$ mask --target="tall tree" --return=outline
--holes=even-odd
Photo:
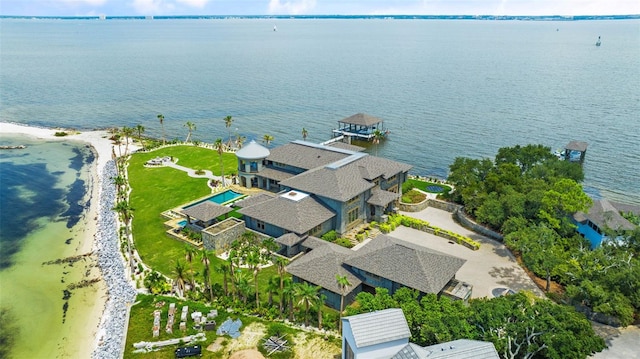
[[[134,130],[134,129],[130,127],[124,126],[121,131],[123,137],[125,137],[125,156],[129,154],[128,149],[129,143],[129,139],[133,136]]]
[[[322,330],[323,316],[322,309],[327,298],[325,294],[319,293],[315,304],[316,306],[318,318],[318,329]]]
[[[241,149],[246,139],[247,138],[241,135],[239,133],[236,137],[235,141],[236,147],[237,149]]]
[[[274,276],[270,277],[267,284],[268,298],[268,305],[270,308],[273,304],[273,294],[275,293],[279,293],[279,277],[277,276]]]
[[[253,275],[253,280],[255,287],[255,292],[256,308],[260,308],[259,295],[257,276],[260,270],[260,267],[263,263],[262,258],[258,250],[254,250],[247,253],[246,264],[249,265],[251,271]]]
[[[120,214],[120,218],[124,224],[126,240],[128,249],[129,257],[129,265],[131,270],[133,271],[134,264],[133,255],[133,245],[129,231],[130,227],[130,223],[133,215],[134,208],[130,206],[129,202],[125,200],[122,200],[117,203],[113,209]]]
[[[225,147],[221,138],[217,138],[214,143],[214,147],[218,154],[219,154],[219,158],[221,170],[221,174],[220,175],[222,180],[222,184],[223,188],[226,185],[225,182],[224,163],[222,154],[223,155]]]
[[[207,250],[203,248],[201,252],[201,261],[204,266],[203,275],[204,282],[205,286],[205,289],[208,290],[209,294],[210,300],[213,300],[213,292],[211,284],[210,271],[210,265],[211,263],[208,254]]]
[[[176,260],[174,271],[174,287],[176,290],[176,292],[179,297],[183,296],[185,291],[186,275],[183,264],[178,260]]]
[[[164,115],[162,114],[158,114],[157,117],[161,125],[162,133],[162,137],[163,145],[167,144],[166,143],[166,140],[164,124]]]
[[[307,136],[308,138],[308,133],[307,129],[303,127],[302,130],[302,136],[304,141],[306,141]]]
[[[339,328],[339,332],[341,332],[342,325],[341,321],[344,309],[344,300],[345,296],[348,292],[348,290],[351,285],[351,284],[346,276],[347,275],[340,276],[342,275],[336,274],[336,280],[340,289],[341,295],[340,309]]]
[[[383,132],[378,129],[375,129],[373,133],[373,138],[372,142],[375,146],[375,154],[377,157],[378,153],[378,146],[380,142],[384,137],[385,136],[384,132]]]
[[[232,116],[228,115],[224,118],[225,126],[227,128],[229,136],[228,139],[228,147],[231,147],[232,141],[231,132],[231,128],[233,121],[233,120]]]
[[[221,262],[215,269],[217,273],[222,274],[223,276],[223,291],[225,296],[228,296],[229,292],[228,291],[228,277],[230,273],[230,266],[228,262]]]
[[[195,288],[195,280],[193,266],[193,260],[196,259],[197,249],[192,246],[186,243],[185,248],[185,260],[189,263],[190,269],[190,283],[192,290]]]
[[[547,222],[551,228],[558,230],[561,235],[568,235],[572,233],[575,227],[570,221],[569,216],[576,212],[581,211],[586,212],[593,202],[584,192],[582,186],[578,183],[570,179],[561,179],[554,183],[552,187],[544,193],[542,200],[542,206],[539,213],[539,217]]]
[[[288,263],[288,260],[282,257],[278,256],[274,256],[273,260],[275,265],[276,265],[280,281],[279,283],[280,295],[280,299],[279,306],[280,312],[283,312],[284,306],[284,297],[283,293],[284,285],[284,275],[286,272],[285,267]]]
[[[294,317],[293,298],[295,291],[295,287],[293,281],[289,278],[285,278],[283,290],[282,289],[281,294],[285,299],[286,306],[288,307],[288,320],[293,323]],[[284,314],[284,310],[280,313]]]
[[[263,136],[263,141],[266,145],[268,147],[270,143],[274,140],[274,137],[272,135],[266,134],[264,135]]]
[[[145,145],[143,141],[142,140],[142,134],[144,133],[145,129],[145,128],[143,125],[139,124],[136,127],[136,131],[138,135],[138,142],[142,145],[142,149],[145,150]]]
[[[304,306],[305,310],[305,326],[309,326],[309,312],[310,306],[317,302],[318,298],[318,294],[320,287],[317,286],[313,286],[306,282],[298,284],[295,288],[295,296],[298,297],[298,304]]]
[[[191,141],[192,134],[196,129],[196,124],[190,121],[187,121],[184,125],[185,128],[186,126],[188,130],[188,134],[186,138],[185,142],[188,143]]]

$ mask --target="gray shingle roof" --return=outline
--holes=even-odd
[[[423,348],[430,354],[423,358],[432,359],[499,359],[500,357],[497,352],[493,343],[466,339],[461,339],[425,347]]]
[[[308,196],[298,201],[291,200],[282,196],[278,196],[269,200],[258,203],[249,207],[242,208],[238,212],[246,216],[257,219],[295,233],[304,233],[334,217],[334,213],[312,197]]]
[[[383,122],[383,120],[376,117],[361,113],[358,113],[343,119],[338,122],[343,123],[358,125],[363,126],[371,126]]]
[[[395,354],[391,359],[428,359],[430,352],[426,350],[418,345],[413,343],[409,343]]]
[[[466,260],[420,246],[385,235],[379,235],[357,251],[344,262],[348,265],[390,280],[425,293],[439,293],[455,275]]]
[[[349,323],[355,342],[357,348],[361,348],[374,345],[402,339],[408,339],[411,335],[406,319],[401,309],[397,308],[392,308],[368,313],[360,314],[343,318],[342,320]]]
[[[250,160],[263,159],[269,156],[270,152],[267,148],[255,142],[253,139],[251,142],[240,149],[236,152],[236,156],[241,159]]]
[[[206,200],[198,204],[196,204],[188,208],[180,210],[182,213],[198,220],[202,221],[207,222],[222,215],[226,214],[232,211],[233,209],[229,207],[220,205],[211,201]]]
[[[367,201],[368,204],[379,206],[385,206],[392,202],[400,197],[398,193],[391,192],[379,189],[380,188],[374,188],[372,191],[372,195]]]
[[[302,245],[306,248],[311,249],[315,249],[321,246],[323,246],[328,244],[331,243],[322,239],[313,236],[309,236],[303,241]]]
[[[287,233],[275,239],[275,242],[290,247],[297,244],[304,240],[304,238],[299,237],[297,234],[293,233]]]
[[[593,201],[593,204],[587,213],[578,212],[574,215],[574,219],[579,222],[584,222],[587,218],[601,229],[609,228],[616,230],[633,230],[636,226],[620,215],[619,211],[612,203],[605,199]]]
[[[302,142],[292,142],[273,149],[267,160],[285,164],[298,168],[306,169],[307,170],[328,164],[339,160],[349,156],[349,154],[341,152],[335,151],[328,147],[324,149],[317,145],[306,144]]]
[[[320,246],[290,263],[286,268],[287,272],[306,281],[324,288],[337,294],[341,294],[340,288],[336,280],[336,275],[346,276],[352,286],[346,290],[350,292],[360,285],[362,281],[352,273],[344,268],[342,264],[345,258],[351,254],[352,250],[325,241],[326,245]]]
[[[269,192],[263,192],[265,193],[260,193],[246,197],[246,198],[241,200],[234,203],[235,206],[243,208],[252,206],[259,203],[272,199],[276,197],[276,195]]]
[[[285,171],[278,170],[273,168],[264,168],[257,173],[257,174],[262,177],[275,180],[278,181],[282,181],[292,177],[296,175]]]
[[[350,165],[336,169],[330,169],[322,167],[312,170],[306,172],[281,182],[281,185],[293,188],[298,190],[341,201],[346,201],[358,195],[375,186],[374,184],[363,179],[356,167]]]
[[[400,162],[395,161],[380,157],[372,156],[367,156],[358,160],[356,163],[360,168],[362,175],[362,177],[368,180],[373,180],[381,176],[386,179],[388,179],[399,173],[408,172],[413,166]]]

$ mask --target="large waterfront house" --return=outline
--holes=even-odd
[[[498,359],[499,356],[493,343],[474,340],[462,339],[446,342],[424,347],[409,342],[411,334],[405,317],[401,309],[391,308],[342,318],[342,359]]]
[[[454,299],[467,300],[471,294],[471,286],[456,280],[455,275],[466,261],[462,259],[386,235],[379,235],[356,251],[313,237],[308,237],[300,243],[306,253],[289,264],[286,269],[292,276],[294,282],[305,282],[321,287],[321,293],[326,296],[325,304],[339,310],[342,295],[345,295],[344,306],[352,303],[356,295],[362,291],[372,292],[377,288],[386,288],[391,295],[404,286],[413,289],[423,294],[429,293],[447,296]],[[335,275],[346,276],[350,285],[343,294]]]
[[[640,216],[640,207],[636,206],[622,204],[603,199],[598,200],[594,200],[592,205],[587,212],[578,212],[573,215],[574,222],[577,226],[577,231],[591,243],[591,248],[596,248],[607,238],[606,231],[609,230],[617,231],[632,230],[638,227],[630,222],[619,213],[624,212],[630,212]]]
[[[373,221],[383,221],[387,213],[393,211],[401,195],[401,189],[412,166],[402,163],[366,154],[358,147],[339,142],[328,145],[311,143],[306,141],[294,141],[271,150],[253,141],[235,153],[238,159],[238,174],[240,185],[247,188],[259,188],[272,193],[253,197],[237,204],[248,228],[275,238],[291,233],[303,238],[310,235],[319,236],[331,230],[343,234],[363,223]]]

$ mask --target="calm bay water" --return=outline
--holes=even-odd
[[[232,19],[226,20],[1,20],[0,119],[29,124],[87,129],[142,124],[149,135],[162,136],[156,113],[164,114],[168,138],[186,138],[185,121],[196,123],[195,138],[206,142],[229,135],[222,119],[227,115],[233,115],[232,133],[259,138],[268,133],[275,137],[274,145],[301,138],[301,128],[306,127],[311,141],[326,141],[339,120],[360,111],[382,118],[391,130],[391,138],[378,149],[379,155],[413,164],[415,174],[446,177],[448,167],[455,157],[492,157],[500,147],[539,142],[556,150],[571,140],[588,141],[585,187],[590,194],[640,204],[640,186],[636,180],[640,170],[640,23],[636,20],[563,22],[416,20],[303,20]],[[602,47],[594,46],[597,37],[602,36]]]

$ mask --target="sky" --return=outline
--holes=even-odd
[[[635,0],[0,0],[0,15],[41,16],[92,16],[103,15],[114,16],[137,15],[621,15],[640,14],[640,0]]]

